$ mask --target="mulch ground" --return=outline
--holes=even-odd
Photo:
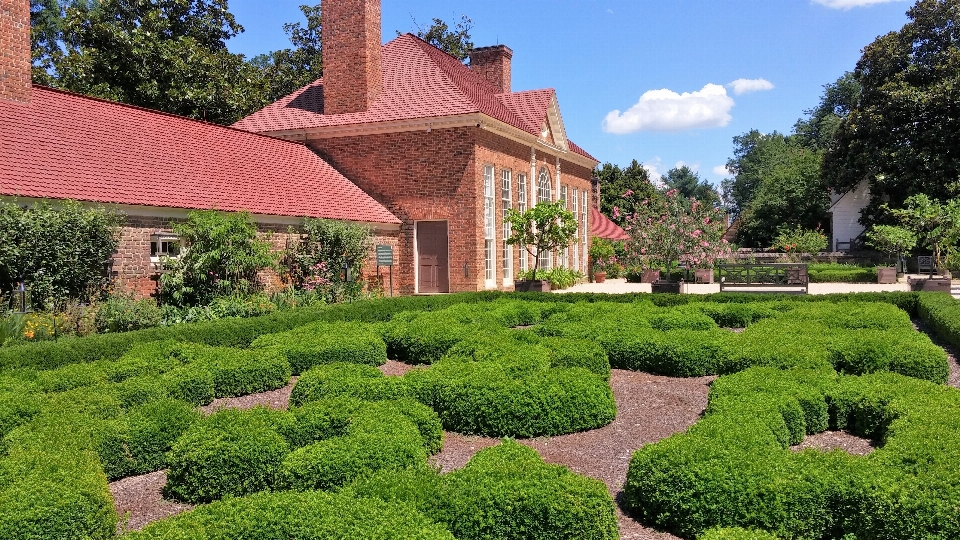
[[[612,495],[619,500],[632,453],[644,445],[684,431],[696,422],[706,407],[709,385],[716,377],[692,378],[688,379],[657,376],[613,369],[610,382],[617,402],[618,412],[614,422],[600,429],[554,437],[544,437],[520,441],[539,452],[546,462],[568,466],[574,472],[602,480]],[[188,510],[191,506],[163,500],[160,493],[166,479],[165,471],[111,482],[110,487],[118,513],[127,521],[120,526],[127,530],[137,530],[151,522]],[[463,467],[477,451],[500,443],[498,439],[470,436],[446,432],[443,450],[431,458],[431,463],[445,472]],[[822,450],[841,449],[853,455],[863,455],[875,450],[875,443],[844,432],[826,432],[808,437],[793,449],[797,451],[807,448]],[[284,410],[288,405],[295,378],[289,385],[279,390],[237,398],[219,399],[200,409],[207,414],[223,408],[233,407],[245,409],[260,405]],[[617,508],[622,540],[672,540],[678,537],[644,527]],[[960,389],[960,368],[958,351],[931,335],[931,339],[947,351],[950,364],[949,384]],[[416,367],[394,361],[389,361],[379,368],[387,376],[399,376]],[[918,324],[919,331],[927,330]]]

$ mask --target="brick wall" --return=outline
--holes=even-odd
[[[382,90],[381,31],[381,9],[380,0],[326,0],[323,4],[323,25],[322,30],[324,77],[324,114],[339,114],[366,111]]]
[[[155,295],[159,273],[156,267],[151,261],[151,239],[154,234],[159,232],[172,233],[171,225],[185,220],[160,217],[128,216],[122,229],[119,247],[113,259],[113,276],[116,289],[130,291],[142,297]],[[291,234],[287,225],[258,223],[258,238],[269,242],[277,254],[299,241],[299,233],[295,231]],[[374,253],[372,249],[370,256],[366,262],[364,270],[364,281],[371,287],[378,287]],[[283,286],[280,277],[275,271],[268,270],[261,273],[259,277],[269,290],[277,290]],[[375,232],[373,239],[373,243],[396,245],[398,234],[389,232]]]
[[[483,266],[483,252],[477,250],[478,236],[478,217],[482,219],[482,200],[478,196],[473,152],[476,127],[422,131],[313,140],[309,144],[331,165],[388,209],[403,222],[395,250],[394,282],[399,294],[415,293],[415,272],[414,234],[415,222],[422,220],[444,220],[448,221],[450,291],[474,291],[483,289],[482,275],[477,277]]]
[[[402,294],[416,293],[416,254],[414,250],[415,222],[422,220],[444,220],[448,221],[450,292],[483,290],[487,288],[485,273],[485,243],[483,205],[484,165],[494,165],[494,192],[496,227],[494,247],[495,288],[512,290],[512,282],[505,283],[502,252],[504,236],[502,214],[501,181],[503,169],[511,171],[513,208],[517,206],[518,174],[523,174],[528,184],[529,207],[536,203],[536,191],[530,188],[531,147],[478,128],[467,127],[447,129],[314,140],[309,143],[324,159],[403,221],[395,250],[394,280],[397,291]],[[561,159],[561,184],[590,192],[590,170]],[[537,151],[537,170],[546,165],[556,197],[556,155]],[[514,247],[512,271],[517,272],[522,248]]]
[[[28,0],[0,0],[0,99],[22,102],[29,102],[31,89],[30,14],[30,5]]]

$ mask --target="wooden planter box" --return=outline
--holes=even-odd
[[[892,284],[897,282],[897,272],[895,267],[877,267],[878,284]]]
[[[695,283],[699,283],[708,284],[713,283],[714,277],[714,269],[695,269]]]
[[[912,291],[937,292],[942,292],[951,293],[951,280],[948,278],[932,278],[912,279],[912,277],[909,281]]]
[[[518,292],[551,292],[551,283],[547,280],[519,280],[515,282],[515,290]]]
[[[641,277],[641,283],[652,283],[656,282],[660,280],[660,270],[644,270]]]
[[[681,283],[679,282],[675,282],[659,281],[659,280],[651,283],[653,293],[661,293],[678,294],[680,293]]]

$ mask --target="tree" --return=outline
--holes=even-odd
[[[469,53],[474,47],[470,33],[473,27],[473,21],[467,16],[463,14],[452,30],[448,24],[440,18],[434,18],[430,27],[425,30],[414,19],[413,23],[417,28],[415,35],[421,39],[463,61],[468,61]],[[398,30],[397,35],[402,34]]]
[[[120,215],[101,209],[86,208],[74,201],[61,201],[55,206],[45,201],[26,207],[13,202],[0,202],[0,278],[0,296],[8,296],[22,280],[30,290],[34,306],[39,309],[50,302],[58,304],[68,299],[88,300],[99,295],[107,285],[106,264],[115,252],[119,242],[119,227],[123,219]]]
[[[32,13],[39,21],[32,32],[34,50],[34,72],[37,82],[84,94],[218,123],[230,123],[266,104],[263,82],[257,67],[226,48],[226,41],[244,31],[227,9],[227,0],[157,0],[150,2],[131,2],[124,0],[79,0],[69,3],[64,10],[56,0],[32,0]]]
[[[732,202],[732,210],[739,215],[738,243],[750,247],[769,247],[774,240],[778,230],[785,226],[812,229],[822,228],[828,223],[829,195],[826,185],[820,174],[822,155],[820,151],[804,146],[796,136],[785,136],[776,132],[768,135],[753,131],[733,139],[736,145],[735,157],[727,162],[727,167],[735,177],[724,182],[724,189]]]
[[[918,194],[907,198],[903,208],[897,209],[883,208],[888,210],[923,241],[925,246],[933,251],[937,268],[944,268],[944,257],[955,251],[960,243],[960,199],[952,198],[945,203],[931,198],[924,194]]]
[[[191,211],[186,222],[173,224],[172,227],[183,243],[182,255],[177,259],[167,258],[163,264],[166,271],[160,278],[160,297],[162,302],[184,307],[207,305],[218,297],[241,296],[257,291],[260,285],[258,272],[274,266],[275,261],[268,242],[258,240],[256,225],[249,213],[224,213],[213,210]]]
[[[909,197],[920,194],[943,200],[949,198],[960,181],[960,116],[956,112],[960,97],[960,34],[956,31],[960,21],[960,0],[921,0],[907,12],[910,21],[901,30],[881,36],[865,48],[853,74],[862,88],[858,104],[840,124],[834,141],[825,157],[823,168],[832,188],[838,191],[846,191],[866,180],[870,185],[871,201],[860,220],[865,225],[882,222],[889,215],[881,207],[902,208]]]
[[[668,189],[676,189],[683,199],[694,199],[715,207],[720,206],[720,197],[709,182],[700,178],[698,174],[687,166],[684,165],[680,167],[671,169],[661,178]]]
[[[909,229],[901,226],[881,225],[875,225],[866,233],[867,243],[876,249],[892,256],[896,256],[898,259],[911,250],[916,246],[918,239],[916,235]]]
[[[299,22],[283,24],[283,29],[288,36],[293,47],[280,50],[254,57],[250,62],[260,69],[266,85],[265,98],[268,103],[273,102],[321,78],[323,73],[322,45],[321,41],[322,29],[321,4],[313,6],[301,5],[300,9],[306,18],[306,27]]]
[[[660,197],[656,187],[651,183],[648,172],[637,160],[633,160],[630,165],[623,169],[616,165],[605,163],[593,172],[594,180],[598,183],[600,192],[600,211],[611,218],[617,224],[622,226],[630,215],[634,213],[645,201]]]
[[[820,150],[826,150],[831,146],[835,134],[841,123],[856,107],[859,101],[861,90],[860,83],[852,72],[847,72],[833,83],[824,85],[824,91],[817,107],[804,111],[808,117],[798,120],[794,127],[794,133],[802,145],[809,148]]]
[[[369,227],[340,221],[307,218],[304,223],[303,232],[298,243],[288,248],[285,258],[289,279],[294,286],[300,289],[311,290],[323,296],[325,301],[334,302],[357,296],[362,291],[362,272],[371,248],[371,232]]]
[[[509,208],[505,217],[510,226],[511,235],[507,240],[508,245],[520,245],[534,258],[535,264],[529,275],[536,276],[539,267],[540,255],[569,245],[572,241],[576,241],[578,226],[576,217],[567,209],[565,201],[541,202],[522,213]]]

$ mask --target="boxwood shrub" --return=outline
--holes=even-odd
[[[955,511],[960,498],[960,417],[954,413],[960,406],[960,390],[888,372],[839,377],[831,370],[789,370],[754,368],[716,380],[711,390],[710,404],[702,420],[685,433],[642,448],[633,455],[625,489],[625,507],[641,520],[684,537],[696,537],[712,527],[743,527],[765,530],[785,538],[951,538],[960,536],[960,515]],[[810,450],[795,453],[787,448],[809,433],[824,429],[823,410],[828,410],[828,427],[883,441],[881,446],[867,457],[853,457],[841,451],[825,452]]]
[[[536,451],[506,439],[501,445],[479,451],[463,469],[444,475],[421,470],[382,473],[359,480],[350,486],[349,492],[412,506],[435,521],[446,525],[457,538],[465,540],[479,540],[488,538],[545,540],[576,538],[604,540],[619,538],[613,500],[602,482],[571,473],[566,467],[545,464]]]
[[[241,496],[268,489],[274,486],[280,466],[290,449],[286,440],[277,432],[277,423],[293,423],[289,413],[258,408],[251,411],[223,410],[191,426],[173,445],[168,455],[170,468],[164,491],[164,497],[191,503],[209,502],[228,495]]]
[[[442,540],[454,540],[454,536],[443,526],[435,523],[407,505],[387,502],[373,498],[355,498],[348,494],[332,494],[321,492],[282,492],[261,494],[215,502],[172,518],[151,524],[142,531],[128,534],[124,538],[131,540],[166,540],[174,538],[221,538],[235,540],[316,540],[324,538]]]
[[[252,342],[251,349],[270,349],[278,351],[289,361],[294,375],[298,375],[316,365],[335,363],[354,363],[378,366],[386,362],[387,358],[386,346],[378,330],[370,324],[351,322],[319,322],[299,327],[286,332],[261,336]]]

